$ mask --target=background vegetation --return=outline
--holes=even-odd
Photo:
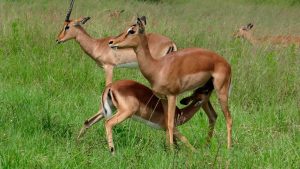
[[[174,168],[300,168],[300,162],[300,58],[299,47],[291,45],[287,47],[273,46],[268,44],[254,45],[240,39],[233,39],[232,34],[241,26],[251,22],[255,24],[255,36],[272,35],[300,35],[300,8],[298,0],[230,0],[226,1],[220,0],[201,1],[197,0],[186,1],[180,0],[140,1],[128,0],[108,1],[76,0],[71,18],[90,15],[93,19],[86,24],[87,31],[95,38],[120,34],[135,15],[146,15],[148,19],[147,31],[160,33],[172,38],[180,48],[197,46],[211,49],[222,55],[231,63],[233,70],[233,88],[230,100],[230,105],[233,118],[233,138],[234,148],[228,152],[226,148],[226,125],[215,96],[212,99],[219,116],[216,127],[216,132],[210,147],[204,146],[208,123],[205,115],[201,111],[188,123],[179,128],[197,149],[198,153],[191,153],[183,144],[173,156],[165,148],[165,132],[153,130],[139,123],[129,120],[114,128],[114,138],[117,151],[116,156],[112,157],[107,148],[103,121],[91,128],[80,143],[75,142],[77,135],[84,121],[97,111],[104,84],[103,70],[84,54],[76,42],[70,41],[62,45],[56,45],[55,40],[63,24],[68,3],[57,0],[0,0],[0,7],[0,168]],[[115,69],[115,79],[133,79],[148,85],[137,69]],[[120,18],[109,18],[108,9],[125,9]]]

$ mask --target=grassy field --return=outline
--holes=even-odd
[[[226,127],[224,118],[214,93],[212,101],[219,115],[214,136],[210,148],[204,145],[208,126],[207,117],[200,111],[190,122],[178,128],[197,149],[198,153],[193,153],[183,145],[173,154],[165,149],[165,132],[151,129],[138,122],[129,120],[114,128],[114,139],[117,152],[115,156],[110,156],[107,146],[103,121],[90,128],[80,143],[75,142],[77,135],[85,119],[97,112],[101,93],[105,83],[102,69],[82,51],[76,42],[70,41],[62,45],[56,45],[55,40],[63,24],[68,3],[57,0],[0,0],[0,168],[135,168],[256,168],[300,168],[300,49],[293,45],[286,47],[272,46],[267,44],[253,45],[246,41],[232,38],[233,32],[241,26],[251,22],[255,24],[255,36],[272,35],[300,35],[300,3],[296,0],[248,0],[212,0],[201,1],[167,0],[146,2],[130,0],[106,1],[76,0],[71,18],[82,16],[89,16],[93,18],[84,26],[93,37],[101,37],[119,34],[136,14],[148,16],[147,31],[160,33],[172,38],[179,48],[192,47],[204,47],[215,51],[223,56],[231,63],[233,71],[233,87],[230,99],[230,107],[233,118],[233,149],[228,151],[226,147]],[[148,85],[138,69],[116,69],[114,79],[133,79]],[[110,19],[106,10],[110,9],[124,9],[125,11],[119,19]]]

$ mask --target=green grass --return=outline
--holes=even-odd
[[[207,117],[200,111],[190,122],[178,128],[197,149],[198,153],[192,153],[183,145],[173,154],[166,150],[164,132],[151,129],[139,123],[129,120],[114,128],[114,139],[117,152],[113,158],[108,151],[103,121],[90,128],[80,143],[75,141],[84,120],[93,115],[98,109],[100,97],[104,84],[103,70],[81,51],[80,47],[73,40],[61,45],[55,45],[55,39],[62,26],[68,4],[57,0],[17,0],[11,1],[5,0],[0,3],[0,168],[167,168],[300,168],[300,51],[297,46],[276,47],[265,44],[253,46],[244,40],[234,40],[231,35],[239,27],[250,22],[254,23],[256,36],[285,34],[300,35],[299,28],[300,7],[298,1],[270,0],[266,1],[256,0],[251,1],[237,0],[185,1],[181,0],[143,1],[126,0],[114,1],[76,1],[71,18],[90,15],[92,19],[85,27],[93,37],[116,35],[122,31],[135,14],[148,16],[147,32],[159,32],[172,38],[180,48],[197,46],[211,49],[222,55],[231,63],[233,71],[233,87],[230,99],[230,107],[233,118],[233,149],[228,151],[226,147],[226,124],[215,95],[211,98],[218,113],[216,131],[210,147],[204,147],[205,138],[208,128]],[[137,69],[116,69],[114,79],[133,79],[148,85],[148,83]],[[120,19],[109,20],[106,9],[126,9]]]

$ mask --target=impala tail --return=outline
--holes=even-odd
[[[110,85],[106,87],[102,95],[102,99],[101,100],[102,104],[102,108],[103,112],[105,118],[109,118],[113,116],[113,113],[115,109],[114,100],[113,102],[114,98],[114,95],[110,87],[112,86]]]
[[[229,89],[228,96],[230,96],[232,91],[232,79],[230,77],[230,82]]]

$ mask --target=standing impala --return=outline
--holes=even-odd
[[[243,38],[247,40],[252,44],[262,43],[264,42],[274,44],[279,44],[286,45],[291,44],[300,45],[300,37],[292,36],[289,35],[285,36],[279,35],[281,36],[271,36],[257,37],[253,36],[253,34],[252,29],[254,25],[250,23],[248,25],[244,26],[241,27],[238,31],[234,33],[234,37],[237,38]]]
[[[111,153],[114,153],[115,148],[114,147],[112,135],[112,128],[116,125],[131,117],[141,121],[154,128],[161,129],[166,129],[164,111],[161,100],[155,96],[152,90],[145,86],[137,82],[130,80],[121,80],[112,83],[106,86],[102,95],[102,103],[98,112],[92,117],[85,121],[84,125],[81,130],[78,139],[84,134],[87,129],[100,120],[101,120],[104,116],[107,120],[105,124],[107,139]],[[191,103],[183,109],[176,108],[175,115],[176,119],[175,122],[175,126],[178,126],[186,122],[192,118],[194,114],[198,111],[203,103],[207,102],[210,95],[213,89],[213,85],[211,79],[206,85],[194,91],[192,95],[188,97],[183,99],[184,104]],[[174,135],[189,147],[193,150],[195,150],[193,146],[189,142],[175,127],[174,129]],[[113,111],[115,108],[117,111],[113,116]]]
[[[166,125],[168,129],[167,137],[172,149],[173,145],[173,137],[176,102],[176,98],[180,93],[197,88],[204,85],[209,79],[213,78],[213,85],[216,90],[219,101],[227,123],[227,145],[229,149],[231,147],[232,123],[231,115],[229,110],[228,103],[229,90],[231,81],[231,67],[227,61],[217,54],[206,49],[196,48],[188,48],[175,52],[170,53],[164,57],[159,59],[153,57],[149,50],[148,38],[145,33],[146,18],[144,16],[137,19],[136,23],[127,28],[121,35],[110,40],[109,45],[112,48],[131,48],[135,51],[141,72],[150,83],[154,92],[161,97],[165,97],[168,98],[164,102]],[[207,101],[203,106],[205,111],[209,116],[216,117],[216,115],[211,106]]]
[[[64,22],[63,27],[57,38],[57,43],[64,42],[71,39],[75,39],[79,44],[84,51],[88,55],[101,66],[103,67],[105,73],[106,79],[106,85],[112,82],[113,76],[113,71],[114,67],[125,67],[131,65],[136,62],[136,55],[132,49],[126,49],[122,50],[114,51],[106,45],[112,37],[108,37],[99,39],[94,39],[86,32],[82,26],[84,24],[91,18],[89,17],[82,17],[74,20],[70,20],[70,17],[74,2],[74,0],[72,0]],[[176,45],[168,38],[164,36],[152,33],[150,33],[145,36],[147,36],[150,49],[151,53],[157,57],[161,57],[172,51],[176,51],[177,49]]]

